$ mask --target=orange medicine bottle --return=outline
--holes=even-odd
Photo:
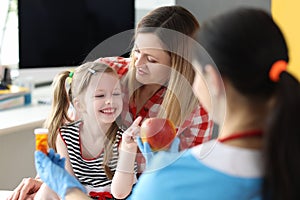
[[[38,128],[34,130],[35,137],[36,149],[36,150],[40,150],[41,151],[47,155],[48,151],[48,129],[44,128]]]

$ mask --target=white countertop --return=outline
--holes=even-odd
[[[0,111],[0,135],[12,133],[21,131],[25,129],[28,129],[32,127],[40,126],[44,122],[50,111],[51,107],[50,105],[42,104],[38,104],[38,100],[43,99],[50,99],[51,93],[50,86],[45,87],[35,88],[32,94],[32,104],[16,108],[5,110]]]
[[[0,199],[3,200],[1,199],[6,199],[13,191],[4,190],[0,190]]]

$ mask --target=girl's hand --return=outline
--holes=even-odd
[[[142,119],[142,117],[139,117],[135,119],[135,120],[129,128],[123,133],[122,138],[122,142],[121,146],[122,150],[127,151],[133,152],[135,153],[137,149],[136,137],[139,136],[140,132],[140,127],[139,125]]]

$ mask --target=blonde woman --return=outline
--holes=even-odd
[[[194,37],[195,33],[199,30],[199,24],[195,17],[185,8],[178,6],[166,6],[155,9],[143,18],[138,24],[135,32],[134,47],[130,58],[115,57],[101,58],[97,61],[107,62],[106,63],[117,70],[122,77],[123,92],[125,92],[124,103],[124,111],[121,113],[124,125],[130,125],[139,115],[143,118],[154,117],[161,117],[170,119],[177,126],[177,135],[180,140],[180,150],[186,149],[209,140],[211,123],[207,113],[197,100],[191,88],[195,74],[191,65],[187,60],[191,54],[185,37]],[[139,173],[143,171],[145,167],[145,161],[143,155],[137,154],[138,170]]]

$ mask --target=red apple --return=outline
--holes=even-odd
[[[174,139],[176,135],[176,130],[174,124],[169,119],[159,118],[148,118],[142,123],[141,128],[141,138],[143,142],[148,142],[150,146],[153,151],[167,150]]]

